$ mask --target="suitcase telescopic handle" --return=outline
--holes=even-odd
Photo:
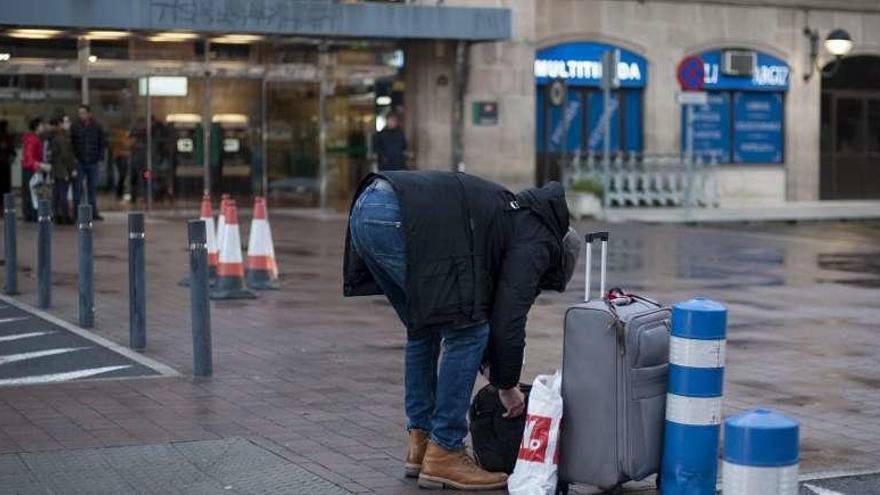
[[[592,263],[592,247],[593,241],[597,239],[601,241],[600,280],[600,300],[605,293],[606,281],[607,245],[609,238],[609,232],[593,232],[585,235],[586,253],[585,284],[584,302],[590,302]]]

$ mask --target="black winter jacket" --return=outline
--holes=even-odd
[[[379,171],[406,170],[406,162],[405,151],[407,147],[405,136],[401,128],[392,129],[386,128],[374,135],[373,150],[377,157]]]
[[[471,175],[438,171],[396,171],[367,176],[354,198],[378,176],[392,183],[401,208],[401,219],[406,241],[406,291],[408,299],[408,338],[423,338],[442,328],[466,328],[488,321],[490,325],[490,338],[486,353],[493,384],[501,388],[510,388],[519,382],[525,343],[525,324],[528,311],[542,289],[564,291],[566,281],[562,266],[562,238],[568,229],[569,217],[562,185],[550,183],[541,188],[532,188],[515,195],[501,186]],[[346,239],[344,266],[344,292],[346,296],[377,295],[381,292],[360,257],[352,248],[349,233]]]
[[[80,164],[93,164],[99,162],[103,157],[106,146],[106,142],[103,130],[100,124],[93,120],[86,122],[78,121],[72,125],[70,133],[75,155]]]

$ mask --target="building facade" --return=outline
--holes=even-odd
[[[423,0],[404,3],[285,0],[199,2],[187,0],[0,1],[0,116],[20,131],[31,116],[75,111],[77,103],[88,102],[111,136],[111,156],[129,160],[134,174],[150,168],[157,193],[197,196],[205,189],[246,195],[260,192],[285,203],[344,208],[355,184],[371,167],[370,142],[390,111],[402,113],[412,168],[465,170],[519,188],[564,175],[564,168],[579,160],[601,159],[606,145],[601,123],[610,119],[609,148],[615,159],[693,153],[715,170],[722,204],[880,197],[880,4],[874,0],[825,1],[815,0]],[[617,52],[619,82],[606,108],[599,86],[602,53]],[[839,61],[822,48],[822,40],[834,29],[846,29],[853,41],[853,51]],[[681,66],[693,68],[689,85],[706,93],[705,102],[684,107],[679,103]]]
[[[491,129],[467,122],[465,161],[469,168],[516,184],[555,176],[543,168],[557,164],[560,157],[600,155],[604,144],[600,126],[603,104],[599,87],[602,51],[618,49],[620,87],[612,97],[610,148],[618,155],[682,154],[689,148],[707,163],[715,163],[722,204],[774,202],[789,200],[880,198],[880,41],[880,3],[875,1],[629,0],[513,0],[500,3],[513,11],[512,40],[472,47],[468,103],[489,100],[499,102],[499,125]],[[703,69],[700,89],[708,93],[708,103],[694,106],[692,133],[687,127],[687,113],[676,99],[682,90],[677,76],[681,62],[695,57]],[[835,29],[846,29],[853,41],[853,51],[838,61],[821,46],[827,34]],[[726,74],[725,57],[743,55],[751,66],[746,74]],[[566,96],[555,103],[549,89],[553,80],[565,82]],[[814,46],[805,30],[817,34],[817,58],[810,57]]]

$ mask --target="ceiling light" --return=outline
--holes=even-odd
[[[202,118],[199,114],[187,113],[178,113],[174,114],[170,114],[166,116],[166,123],[185,123],[192,124],[201,123]]]
[[[147,38],[149,41],[158,42],[179,42],[193,40],[198,38],[198,34],[186,32],[161,32]]]
[[[98,61],[98,57],[95,55],[89,55],[88,60],[90,63],[94,63]]]
[[[245,114],[225,113],[215,114],[212,118],[212,122],[216,123],[227,124],[241,124],[246,125],[248,122],[248,118]]]
[[[44,29],[15,29],[7,31],[7,35],[14,38],[31,39],[48,39],[53,38],[61,34],[62,30]]]
[[[94,40],[116,40],[126,38],[131,34],[125,31],[116,31],[98,30],[93,31],[89,31],[84,35],[87,39]]]
[[[264,36],[251,34],[228,34],[213,38],[210,40],[215,43],[236,44],[247,44],[259,41],[264,39]]]
[[[829,33],[824,43],[825,49],[831,54],[835,56],[840,57],[847,55],[851,50],[853,46],[853,43],[849,33],[841,29],[835,29]]]
[[[379,106],[386,106],[391,104],[392,100],[390,96],[384,95],[386,96],[378,96],[376,99],[376,104]]]

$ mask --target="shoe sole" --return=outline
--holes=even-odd
[[[472,485],[459,483],[443,478],[421,474],[418,479],[418,487],[431,490],[439,490],[447,488],[451,488],[461,490],[478,491],[503,489],[508,485],[506,480],[494,484],[482,485]]]
[[[404,466],[405,477],[410,478],[418,478],[420,474],[421,470],[421,465],[410,464],[408,463]]]

